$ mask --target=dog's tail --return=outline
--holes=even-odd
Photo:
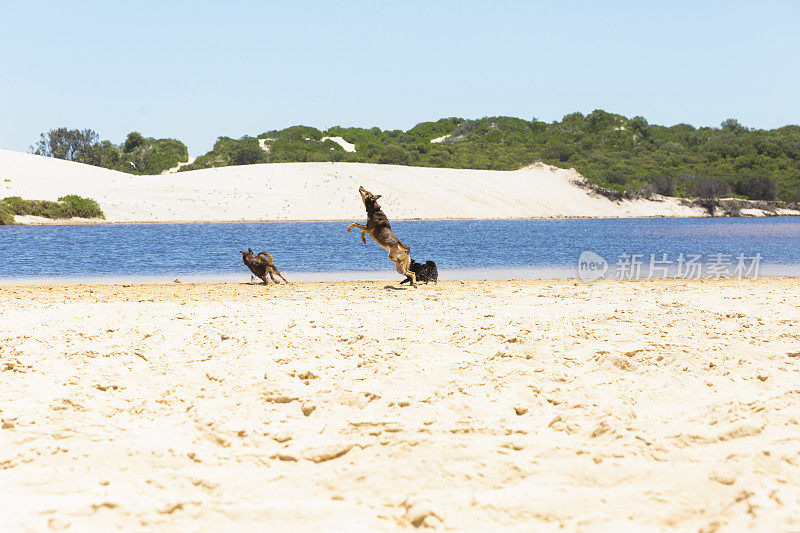
[[[273,259],[272,255],[268,252],[264,251],[261,251],[256,255],[261,256],[266,256],[266,258],[270,264],[273,264]]]

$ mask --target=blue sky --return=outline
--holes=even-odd
[[[715,125],[732,116],[748,127],[767,128],[800,123],[800,1],[735,2],[613,2],[507,2],[257,1],[132,2],[87,0],[78,2],[50,1],[0,2],[0,147],[25,151],[43,131],[60,126],[93,128],[105,139],[120,142],[135,129],[147,136],[179,138],[195,156],[209,150],[218,135],[237,137],[302,123],[320,128],[335,125],[407,129],[418,122],[452,116],[474,118],[499,114],[553,121],[570,112],[602,109],[631,116],[640,115],[657,124]]]

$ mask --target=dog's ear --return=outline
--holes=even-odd
[[[250,248],[248,248],[248,253],[253,253],[252,249]]]
[[[376,200],[378,200],[383,195],[373,195],[373,199]]]

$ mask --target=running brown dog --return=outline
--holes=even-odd
[[[252,249],[248,247],[248,252],[241,251],[243,263],[247,266],[255,276],[263,280],[264,284],[268,284],[266,277],[268,273],[273,282],[278,283],[273,274],[277,274],[286,284],[288,282],[274,265],[272,255],[268,252],[262,250],[259,254],[254,256]]]
[[[415,273],[409,269],[411,261],[409,253],[410,249],[402,243],[392,230],[388,219],[377,202],[381,195],[374,195],[361,186],[359,191],[367,213],[367,222],[366,226],[356,223],[350,224],[347,228],[347,234],[353,228],[361,229],[361,240],[366,246],[366,235],[370,236],[377,244],[389,252],[388,258],[396,264],[396,269],[399,274],[410,277],[413,286],[417,287]]]

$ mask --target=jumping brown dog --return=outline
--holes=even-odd
[[[392,230],[388,219],[377,202],[381,195],[374,195],[361,186],[359,191],[367,213],[367,222],[366,226],[356,223],[350,224],[347,228],[347,234],[354,228],[360,229],[362,242],[366,245],[366,235],[370,236],[377,244],[389,252],[388,258],[396,264],[396,269],[399,274],[410,277],[413,286],[417,287],[415,272],[410,270],[410,248],[402,243]]]

